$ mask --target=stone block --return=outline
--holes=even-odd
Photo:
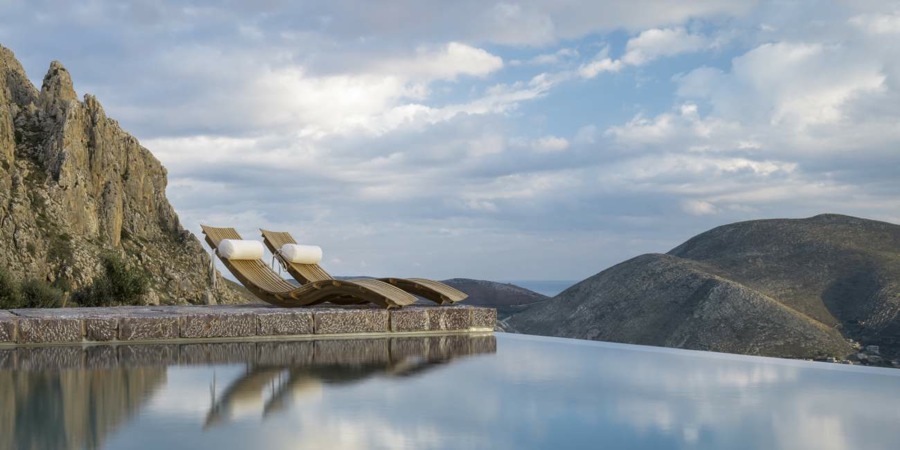
[[[389,331],[389,314],[387,310],[379,309],[318,309],[313,312],[316,335],[325,334],[381,333]]]
[[[82,320],[75,318],[30,318],[22,317],[18,321],[17,341],[22,344],[31,343],[63,343],[82,342],[84,333]]]
[[[294,310],[268,311],[257,314],[258,326],[258,335],[263,336],[307,335],[314,335],[314,326],[313,315],[310,311]]]
[[[148,316],[122,317],[118,319],[118,339],[124,341],[147,340],[174,339],[179,338],[178,323],[178,317],[174,315],[166,315]]]
[[[17,339],[17,324],[18,318],[13,314],[6,311],[0,311],[0,343],[14,343]]]
[[[89,317],[84,319],[85,338],[89,341],[100,342],[110,341],[116,339],[118,332],[118,320],[114,317]]]
[[[416,332],[427,331],[429,326],[428,312],[422,308],[404,308],[402,309],[390,311],[390,330],[393,332]]]
[[[180,317],[180,337],[185,338],[211,338],[256,336],[258,324],[256,315],[247,313],[233,313],[211,312],[209,313],[194,313]]]
[[[434,331],[450,331],[467,330],[470,326],[471,315],[468,307],[452,307],[443,306],[428,308],[429,320],[429,330]]]
[[[471,319],[470,328],[477,329],[481,329],[493,331],[496,326],[497,318],[497,313],[496,309],[490,308],[475,307],[471,308]]]

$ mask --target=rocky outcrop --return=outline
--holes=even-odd
[[[17,277],[35,277],[72,292],[86,286],[101,269],[100,256],[103,252],[117,252],[127,263],[145,271],[150,278],[150,293],[145,297],[148,303],[205,303],[217,297],[223,302],[235,301],[236,295],[225,287],[213,294],[207,270],[209,258],[196,238],[182,227],[175,212],[165,197],[166,170],[153,155],[106,114],[98,100],[89,94],[79,101],[68,71],[58,62],[52,62],[39,91],[30,82],[11,51],[0,45],[0,231],[0,265]]]
[[[900,355],[900,225],[836,215],[822,215],[807,219],[750,221],[723,226],[698,235],[664,255],[644,255],[612,267],[573,286],[556,297],[513,316],[506,322],[514,330],[526,333],[727,352],[803,358],[833,357],[841,360],[856,352],[852,341],[877,347],[890,359]]]

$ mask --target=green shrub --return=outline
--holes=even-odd
[[[0,268],[0,309],[10,309],[23,307],[22,297],[20,291],[20,286],[5,269]]]
[[[148,292],[149,280],[141,271],[130,267],[119,257],[108,253],[101,258],[105,273],[94,278],[91,285],[80,292],[76,299],[79,304],[86,306],[139,305],[141,296]]]
[[[24,282],[20,284],[4,269],[0,269],[0,309],[27,308],[45,308],[58,307],[61,305],[64,294],[62,290],[52,286],[44,281],[36,279],[28,279]]]
[[[28,279],[20,285],[21,299],[27,308],[51,308],[58,307],[62,304],[63,292],[60,290],[43,281],[35,279]]]

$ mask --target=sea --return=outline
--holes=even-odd
[[[511,280],[502,282],[513,284],[550,297],[554,297],[569,287],[577,283],[577,280]]]

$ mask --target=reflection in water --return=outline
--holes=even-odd
[[[900,438],[900,371],[516,335],[499,334],[495,337],[450,336],[400,339],[205,344],[117,347],[112,351],[52,348],[0,352],[0,448],[53,448],[156,449],[160,448],[233,449],[423,449],[635,448],[640,449],[896,449]]]
[[[0,449],[36,449],[100,448],[106,435],[131,417],[140,407],[149,394],[166,382],[166,369],[162,367],[151,368],[88,370],[69,369],[35,372],[0,370]]]
[[[459,356],[483,353],[493,353],[497,350],[494,336],[455,336],[367,340],[353,339],[345,340],[290,342],[292,359],[277,364],[268,358],[248,362],[245,372],[232,382],[219,397],[215,395],[215,386],[210,387],[214,398],[203,427],[208,428],[225,422],[229,417],[257,412],[266,418],[286,409],[305,395],[321,392],[323,385],[340,385],[356,383],[375,376],[396,377],[413,377]]]
[[[253,411],[266,418],[285,411],[309,392],[320,392],[323,385],[349,385],[380,375],[387,377],[410,377],[461,356],[496,352],[496,342],[493,336],[450,335],[430,337],[353,340],[183,344],[9,348],[0,349],[0,449],[52,449],[103,448],[109,435],[139,412],[158,389],[166,390],[168,368],[175,366],[207,366],[239,363],[246,368],[218,395],[212,385],[212,404],[202,425],[204,429],[225,423],[233,416]],[[136,443],[127,438],[131,447]]]

